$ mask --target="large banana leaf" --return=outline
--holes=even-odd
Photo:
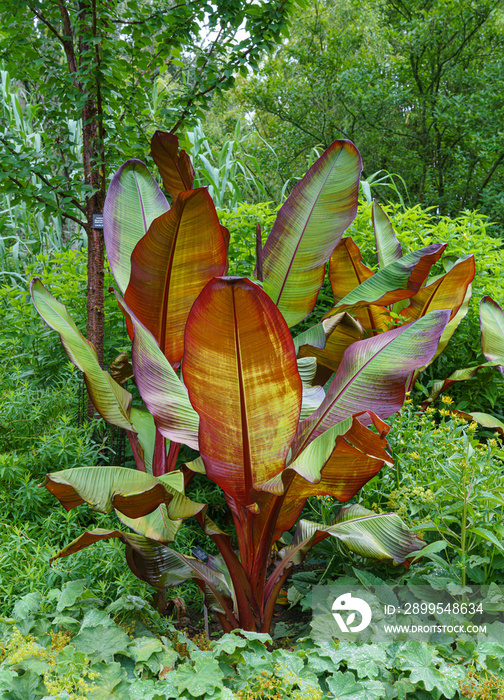
[[[74,321],[64,306],[51,295],[38,278],[34,278],[31,283],[31,294],[36,309],[49,326],[58,332],[65,351],[69,358],[84,374],[85,381],[91,400],[102,417],[110,423],[131,431],[135,430],[129,419],[132,400],[132,396],[121,385],[114,381],[108,372],[103,371],[99,365],[95,348],[79,331]]]
[[[204,508],[203,504],[193,502],[174,486],[174,481],[162,480],[140,471],[121,467],[80,467],[47,474],[43,484],[62,504],[67,511],[86,502],[94,510],[108,514],[113,508],[133,519],[145,516],[152,512],[162,504],[166,506],[169,519],[187,518],[198,513]]]
[[[439,258],[446,247],[446,244],[436,243],[408,254],[384,267],[363,282],[338,301],[336,310],[341,311],[347,308],[370,304],[378,304],[383,306],[394,303],[413,296],[418,292],[427,277],[432,266]]]
[[[227,264],[227,252],[219,221],[211,198],[205,187],[187,192],[182,192],[171,209],[153,221],[147,233],[136,246],[131,257],[131,276],[125,295],[125,302],[133,313],[152,334],[168,360],[175,368],[179,364],[184,352],[184,333],[186,320],[193,302],[210,279],[224,274]]]
[[[137,387],[147,408],[153,416],[157,428],[163,436],[176,442],[183,443],[194,449],[198,449],[198,434],[199,418],[191,403],[186,389],[160,349],[152,335],[130,310],[117,293],[117,301],[134,329],[132,349],[132,359]]]
[[[281,311],[290,328],[307,316],[313,310],[324,276],[326,263],[345,230],[355,217],[357,209],[358,185],[362,165],[359,153],[353,144],[347,141],[335,141],[316,162],[296,186],[280,210],[263,250],[263,275],[264,289]]]
[[[148,169],[140,160],[132,159],[123,164],[114,175],[108,190],[103,213],[103,227],[106,250],[111,269],[120,291],[124,293],[129,281],[131,268],[130,261],[131,255],[138,241],[145,235],[154,219],[170,209],[169,204]]]
[[[254,485],[266,481],[283,469],[291,441],[296,431],[301,405],[302,386],[297,367],[293,342],[286,324],[276,306],[258,286],[245,279],[227,278],[214,280],[207,285],[196,301],[188,318],[185,337],[184,378],[192,404],[200,416],[199,447],[208,477],[219,485],[227,494],[243,507],[252,503],[250,493]]]
[[[168,132],[156,131],[151,140],[151,146],[152,156],[158,168],[162,178],[164,187],[171,196],[174,203],[180,192],[191,190],[193,186],[194,177],[195,173],[189,155],[184,151],[179,151],[179,144],[177,136]]]
[[[372,219],[373,223],[379,268],[381,269],[402,257],[402,249],[393,229],[391,222],[383,210],[377,202],[373,199],[372,212]]]
[[[481,344],[483,353],[488,361],[494,361],[504,359],[504,313],[501,307],[490,296],[486,296],[481,299],[480,306]],[[500,372],[504,374],[504,365],[496,367]]]
[[[301,423],[292,447],[292,455],[295,459],[310,441],[340,421],[361,411],[363,407],[384,419],[396,412],[403,404],[407,379],[410,373],[427,363],[436,351],[440,337],[449,319],[450,311],[435,311],[413,323],[352,344],[346,351],[336,374],[320,407],[307,419]]]

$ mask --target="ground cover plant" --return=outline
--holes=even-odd
[[[206,595],[207,605],[215,608],[224,626],[268,631],[277,595],[290,571],[316,542],[333,534],[359,554],[404,561],[424,545],[410,534],[395,514],[375,514],[357,505],[343,507],[329,525],[300,520],[291,543],[282,547],[281,535],[295,525],[308,496],[321,494],[346,502],[389,461],[384,437],[389,428],[381,421],[399,409],[412,373],[429,364],[453,330],[475,270],[472,257],[463,258],[425,289],[421,287],[446,245],[438,243],[402,257],[397,247],[386,255],[394,240],[389,220],[376,207],[375,228],[382,269],[374,275],[361,265],[362,274],[349,280],[337,269],[340,256],[355,258],[342,234],[355,216],[360,160],[354,145],[337,141],[312,167],[281,208],[263,249],[258,236],[255,284],[245,279],[219,278],[226,271],[228,231],[220,225],[208,192],[190,189],[193,175],[191,163],[172,136],[158,132],[152,141],[153,154],[172,202],[172,208],[143,163],[129,160],[113,178],[105,209],[105,234],[111,267],[124,300],[117,294],[133,340],[131,369],[125,365],[125,376],[133,375],[147,410],[131,406],[131,395],[99,368],[91,346],[81,336],[65,308],[36,280],[31,288],[37,310],[60,335],[71,359],[82,369],[96,407],[105,418],[127,429],[139,471],[99,468],[48,474],[47,487],[69,508],[88,500],[96,510],[115,511],[137,534],[133,535],[115,530],[90,530],[59,552],[67,555],[103,538],[119,537],[126,545],[128,564],[140,578],[162,587],[192,576]],[[208,518],[204,504],[191,502],[182,491],[195,470],[222,488],[234,522],[239,558],[226,534]],[[220,556],[204,562],[166,547],[178,530],[182,519],[194,515],[218,547]],[[319,322],[294,344],[288,330],[313,310],[330,255],[337,307],[327,317],[329,329]],[[323,347],[332,336],[339,339],[331,368],[338,370],[326,394],[320,386],[312,385],[317,357],[296,357],[296,349]],[[183,472],[173,471],[180,442],[200,450],[201,457],[186,465]],[[377,334],[375,319],[367,326],[359,322],[358,313],[379,306],[386,318]],[[268,572],[272,544],[277,543],[276,567]],[[394,318],[384,305],[402,304]],[[184,386],[175,372],[182,361]]]

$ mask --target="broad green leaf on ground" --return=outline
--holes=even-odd
[[[176,135],[166,132],[157,130],[154,134],[151,140],[151,146],[152,156],[160,172],[165,190],[170,194],[174,203],[179,193],[185,191],[192,190],[195,173],[189,155],[183,150],[179,150],[179,141]]]
[[[264,289],[281,311],[289,327],[304,319],[313,310],[324,276],[326,263],[345,230],[355,218],[357,207],[358,185],[362,165],[359,153],[350,141],[335,141],[308,171],[303,179],[296,185],[280,210],[263,250],[263,275]]]
[[[130,700],[129,685],[125,669],[117,662],[110,662],[106,663],[102,662],[93,665],[90,669],[100,675],[93,681],[97,688],[88,693],[88,700]]]
[[[38,312],[50,327],[58,332],[65,351],[69,358],[84,374],[85,383],[91,399],[94,405],[102,417],[109,422],[127,430],[135,431],[129,420],[132,397],[121,385],[114,381],[108,372],[103,371],[99,365],[95,348],[79,331],[74,321],[63,304],[57,301],[47,290],[38,278],[34,278],[31,283],[31,293],[34,304]]]
[[[402,248],[396,236],[391,223],[388,217],[377,202],[373,199],[372,212],[372,217],[377,253],[377,257],[380,270],[381,269],[402,257]]]
[[[116,653],[124,652],[125,653],[130,642],[128,635],[119,626],[115,625],[111,627],[101,627],[97,633],[97,628],[85,628],[72,638],[72,644],[80,651],[86,654],[91,662],[112,662]]]
[[[453,698],[459,689],[459,681],[463,681],[466,675],[466,670],[463,666],[449,665],[439,656],[435,648],[419,641],[410,641],[399,651],[397,658],[397,664],[400,669],[410,672],[410,681],[415,684],[421,683],[429,693],[436,688],[448,698]]]
[[[175,679],[175,684],[181,693],[186,690],[194,697],[198,697],[205,696],[224,686],[224,675],[217,660],[207,657],[197,657],[194,662],[194,666],[188,663],[186,663],[178,667]]]
[[[137,243],[147,232],[154,219],[169,210],[170,206],[147,167],[140,160],[132,159],[123,164],[114,175],[110,184],[104,206],[103,217],[103,231],[107,255],[114,277],[121,293],[125,292],[129,282],[131,267],[130,261],[132,253]]]
[[[376,644],[368,644],[358,645],[343,641],[340,641],[338,647],[333,653],[331,657],[335,664],[339,665],[341,661],[345,661],[347,668],[356,671],[358,678],[377,678],[386,666],[387,662],[387,654],[383,647]]]

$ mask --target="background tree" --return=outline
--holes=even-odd
[[[272,144],[280,160],[280,171],[285,178],[289,171],[306,169],[306,155],[315,145],[327,146],[333,139],[344,137],[356,141],[362,154],[366,176],[382,168],[404,176],[413,201],[434,206],[440,213],[453,214],[465,208],[483,206],[504,225],[504,206],[499,212],[496,191],[501,191],[504,178],[504,133],[501,128],[504,115],[504,25],[502,0],[386,0],[382,2],[346,0],[314,0],[306,10],[296,13],[289,39],[265,62],[260,74],[242,82],[239,94],[261,134]]]
[[[260,1],[242,0],[193,1],[87,0],[1,0],[0,58],[11,75],[24,90],[27,101],[40,106],[36,111],[43,148],[36,149],[32,139],[2,123],[0,127],[3,152],[0,164],[0,191],[11,194],[13,203],[23,201],[48,212],[57,212],[75,226],[85,229],[88,241],[87,336],[96,346],[101,364],[103,337],[103,275],[104,253],[102,229],[93,227],[93,214],[102,214],[108,175],[123,159],[124,153],[145,157],[154,123],[174,132],[202,112],[214,92],[232,87],[236,73],[256,65],[262,52],[280,40],[293,0]],[[71,123],[82,128],[82,146],[76,149]]]

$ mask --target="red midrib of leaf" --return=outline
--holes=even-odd
[[[232,288],[233,296],[233,311],[234,321],[235,343],[236,352],[240,402],[240,408],[242,432],[242,438],[243,460],[246,498],[249,495],[252,487],[252,471],[249,436],[246,408],[245,392],[243,382],[242,364],[240,344],[238,329],[238,321],[236,313],[235,292],[235,287]]]
[[[304,225],[293,255],[287,269],[282,285],[275,303],[278,307],[279,302],[288,278],[289,274],[305,233],[308,223],[322,191],[329,177],[334,169],[343,149],[342,145],[335,158],[334,162],[327,175],[321,187],[317,196]]]
[[[185,210],[185,206],[184,205],[179,217],[171,248],[169,261],[165,277],[165,282],[163,292],[162,311],[160,320],[159,335],[159,345],[161,350],[165,355],[166,339],[166,332],[167,314],[169,298],[169,291],[171,274],[173,265],[174,255],[179,233],[183,214]]]

